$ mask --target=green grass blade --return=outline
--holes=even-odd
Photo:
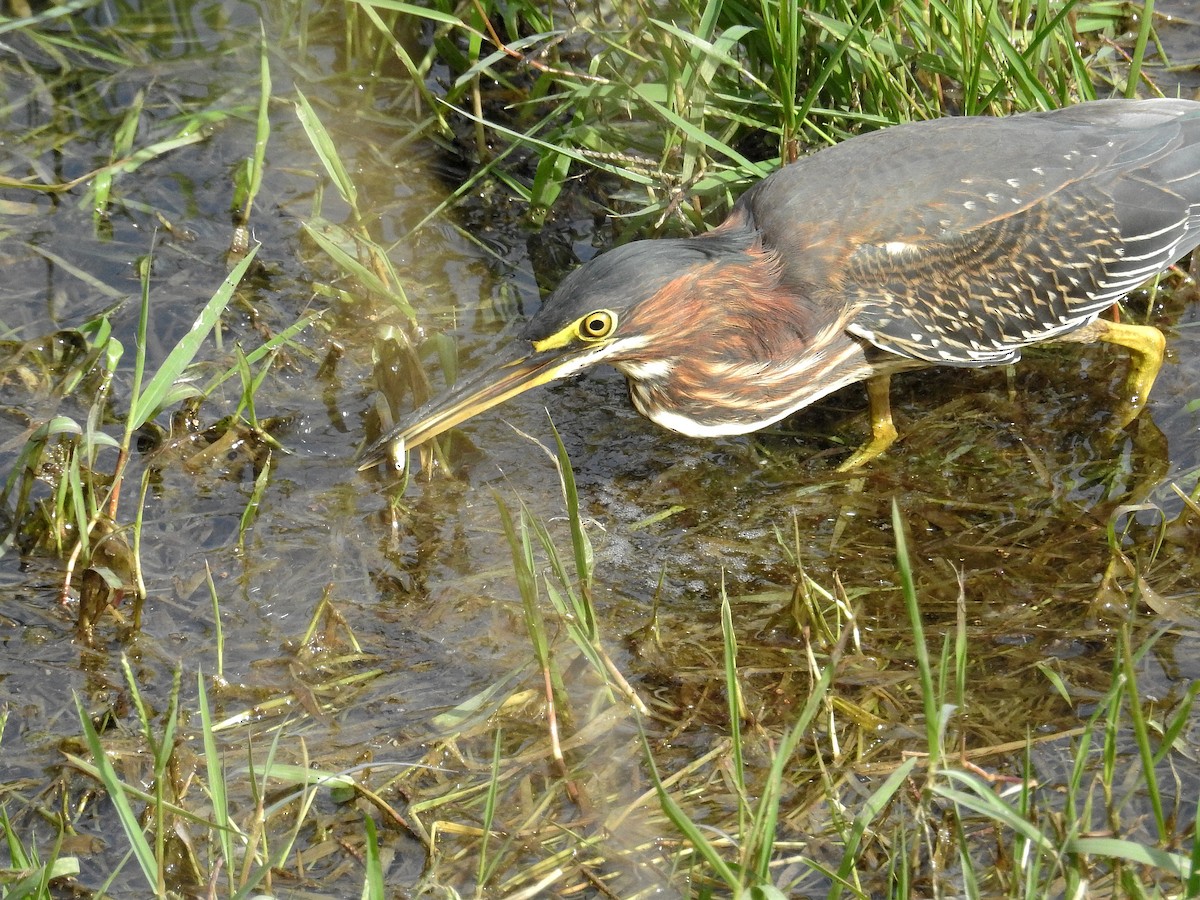
[[[558,466],[570,527],[577,579],[586,591],[592,584],[592,548],[583,526],[581,518],[577,486],[569,457],[557,428],[551,422],[551,427],[556,441]],[[593,612],[589,603],[586,608],[588,616],[587,626],[589,633],[595,634],[596,626]]]
[[[846,838],[842,852],[842,860],[829,891],[829,900],[836,900],[841,896],[843,888],[849,881],[858,861],[857,854],[863,838],[877,817],[887,806],[910,776],[918,761],[917,757],[909,757],[868,798],[855,815],[849,834]]]
[[[112,152],[110,158],[110,166],[98,171],[93,181],[91,189],[93,214],[97,219],[105,214],[109,205],[114,173],[111,167],[117,160],[126,156],[130,153],[139,124],[144,104],[144,91],[139,90],[127,109],[121,123],[114,134]]]
[[[91,753],[101,781],[115,810],[122,829],[150,889],[161,896],[162,888],[158,881],[158,867],[153,851],[144,834],[141,826],[129,803],[124,786],[117,776],[104,750],[99,737],[77,694],[75,701],[86,743]]]
[[[272,467],[272,456],[269,450],[265,457],[260,471],[256,477],[250,497],[239,518],[238,539],[238,550],[245,552],[245,537],[260,509],[263,497],[270,482]]]
[[[232,298],[237,287],[256,256],[258,247],[253,247],[237,264],[228,275],[198,316],[192,328],[170,352],[140,395],[136,397],[131,408],[128,427],[133,431],[138,429],[161,409],[180,376],[194,360],[200,349]]]
[[[1143,0],[1140,14],[1138,34],[1135,40],[1125,91],[1125,97],[1130,98],[1136,97],[1141,79],[1141,70],[1153,23],[1155,0]]]
[[[1154,814],[1158,840],[1164,840],[1169,833],[1154,763],[1155,755],[1150,743],[1149,729],[1138,688],[1136,668],[1130,644],[1129,627],[1123,626],[1120,639],[1123,671],[1130,718],[1140,761],[1142,765],[1146,791]]]
[[[270,354],[291,343],[294,338],[322,318],[323,312],[314,312],[303,317],[273,336],[255,349],[244,354],[245,364],[252,366]],[[230,367],[204,384],[200,392],[204,396],[211,394],[214,389],[239,373],[240,363]],[[264,376],[261,372],[256,381],[261,381]]]
[[[364,865],[366,870],[362,895],[363,900],[384,900],[388,895],[385,890],[383,870],[376,826],[373,820],[369,814],[364,814],[365,844],[365,854]]]
[[[197,700],[201,726],[201,739],[204,750],[204,759],[207,778],[206,787],[213,809],[213,817],[225,870],[231,872],[235,870],[236,863],[233,844],[233,824],[231,820],[224,765],[213,730],[212,710],[208,700],[205,679],[202,671],[197,671]]]
[[[398,0],[352,0],[357,4],[374,9],[394,11],[418,17],[442,24],[466,28],[465,23],[458,17],[440,10],[427,8]]]
[[[34,27],[41,27],[59,18],[69,18],[100,4],[102,0],[69,0],[61,4],[57,4],[39,11],[36,15],[6,19],[0,22],[0,35],[13,31],[18,31]]]
[[[662,782],[651,752],[649,742],[639,723],[639,729],[647,762],[647,769],[665,815],[704,859],[712,869],[716,876],[729,888],[740,894],[741,881],[734,869],[729,866],[707,836],[686,814],[671,796]]]
[[[495,819],[496,805],[499,792],[501,762],[503,757],[503,729],[497,727],[493,743],[490,777],[488,783],[481,826],[482,833],[480,841],[476,879],[478,885],[485,886],[490,878],[491,869],[488,858],[488,847]]]
[[[1174,877],[1187,881],[1194,877],[1193,861],[1187,857],[1133,841],[1110,838],[1077,838],[1066,844],[1070,851],[1083,854],[1090,854],[1112,859],[1124,859],[1138,865],[1157,869]]]
[[[721,601],[720,613],[723,644],[723,656],[726,697],[733,761],[731,774],[740,796],[744,799],[746,787],[741,724],[745,714],[743,698],[737,672],[737,644],[731,609],[722,572],[722,578],[720,591]]]
[[[265,165],[266,150],[271,130],[269,108],[272,86],[269,62],[268,45],[264,27],[260,22],[259,70],[260,86],[256,120],[255,143],[252,155],[246,160],[235,183],[233,206],[234,225],[239,229],[245,229],[250,220],[254,202],[260,189]]]
[[[774,847],[785,772],[800,741],[810,733],[810,727],[821,707],[826,701],[836,668],[831,662],[823,669],[795,723],[781,738],[772,760],[771,768],[759,802],[751,837],[755,850],[751,863],[754,872],[762,885],[770,882],[770,864]]]
[[[929,755],[928,763],[931,772],[940,764],[941,756],[939,703],[934,687],[933,671],[923,628],[923,621],[917,597],[908,549],[905,529],[897,501],[892,501],[892,519],[896,549],[897,569],[913,636],[913,643],[920,680],[925,718],[925,726]]]
[[[357,190],[344,165],[333,140],[303,92],[296,89],[297,99],[296,107],[297,117],[319,159],[342,198],[352,209],[357,210]]]

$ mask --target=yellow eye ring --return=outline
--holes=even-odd
[[[590,313],[580,319],[576,324],[577,336],[584,341],[597,341],[605,339],[615,330],[617,322],[617,315],[609,310],[602,309]]]

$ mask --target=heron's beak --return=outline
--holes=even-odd
[[[532,350],[526,341],[518,341],[502,351],[489,367],[453,387],[450,391],[422,406],[396,427],[361,452],[358,459],[360,471],[382,463],[393,455],[402,456],[406,451],[511,398],[532,388],[575,373],[589,366],[603,346],[593,345],[573,351],[559,347],[540,351]]]

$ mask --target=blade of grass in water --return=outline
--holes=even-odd
[[[252,263],[258,249],[254,246],[234,267],[202,310],[191,329],[168,354],[154,375],[132,402],[127,428],[135,432],[162,408],[185,369],[192,363],[209,334],[216,325],[242,279]]]
[[[928,764],[930,773],[934,772],[941,763],[940,730],[940,713],[938,699],[935,691],[932,667],[924,633],[923,619],[917,597],[909,555],[904,523],[896,500],[892,501],[892,523],[896,548],[897,569],[913,636],[913,644],[920,684],[925,717],[925,728],[929,754]]]
[[[141,825],[130,804],[124,788],[109,760],[98,735],[77,695],[75,702],[85,740],[107,795],[115,810],[123,833],[140,868],[147,885],[158,896],[162,896],[166,888],[158,883],[158,867],[153,850],[146,839]]]

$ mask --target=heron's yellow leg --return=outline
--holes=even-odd
[[[840,465],[837,470],[843,472],[852,470],[876,458],[888,449],[899,437],[893,422],[890,407],[890,374],[881,374],[870,378],[866,381],[872,432],[872,438]]]
[[[1136,418],[1145,405],[1151,389],[1163,363],[1165,351],[1165,339],[1161,331],[1154,327],[1098,320],[1097,324],[1104,327],[1097,339],[1105,342],[1126,347],[1132,354],[1126,407],[1122,414],[1121,427],[1128,425]]]

